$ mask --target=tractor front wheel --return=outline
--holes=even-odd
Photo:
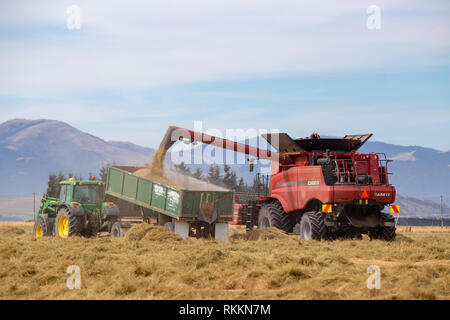
[[[33,230],[33,233],[36,238],[44,237],[52,235],[54,218],[38,218],[35,223]]]
[[[83,231],[84,219],[82,216],[76,216],[70,213],[70,211],[64,207],[59,209],[55,222],[55,234],[63,238],[66,238],[74,236],[81,236]]]

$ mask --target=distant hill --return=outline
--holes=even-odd
[[[66,173],[70,172],[87,177],[89,172],[96,174],[103,163],[115,163],[126,165],[142,165],[149,161],[156,150],[143,147],[129,142],[107,141],[79,130],[63,122],[52,120],[35,120],[15,119],[0,124],[0,198],[7,198],[31,196],[33,191],[39,194],[44,191],[49,173],[56,173],[60,170]],[[394,173],[390,178],[391,183],[395,185],[399,194],[423,200],[431,200],[439,203],[439,196],[443,194],[445,203],[450,204],[450,153],[418,146],[401,146],[378,142],[369,141],[362,147],[361,152],[382,152],[395,161],[389,164],[389,171]],[[260,171],[261,166],[257,164],[253,173],[249,172],[248,162],[244,165],[233,164],[232,168],[247,181],[251,181],[255,173]],[[210,148],[208,153],[214,155],[214,151],[226,158],[236,159],[237,154],[203,145],[195,148]],[[252,145],[257,145],[257,140],[253,138],[247,142]],[[203,164],[201,168],[206,174],[208,165]],[[269,169],[270,163],[264,164],[264,168]],[[263,142],[263,147],[267,147],[264,139],[259,139]],[[170,154],[167,159],[172,159]]]
[[[33,219],[33,197],[23,197],[19,198],[0,198],[0,221],[24,221]],[[37,213],[41,204],[41,196],[36,196],[35,204]]]
[[[155,150],[138,146],[128,142],[109,142],[79,130],[63,122],[52,120],[36,120],[14,119],[0,124],[0,197],[13,197],[31,195],[33,191],[39,193],[44,192],[49,173],[56,173],[60,170],[65,173],[70,172],[87,177],[89,173],[97,174],[102,164],[115,162],[119,164],[134,165],[142,165],[149,161]]]
[[[378,142],[369,142],[361,148],[361,152],[381,152],[386,154],[388,158],[394,160],[389,166],[389,171],[393,173],[390,177],[390,181],[396,188],[399,194],[425,200],[431,200],[434,202],[440,202],[440,195],[444,195],[444,202],[450,205],[450,151],[444,152],[438,150],[416,146],[401,146]]]
[[[441,219],[440,204],[427,200],[422,200],[415,198],[398,195],[395,203],[400,205],[400,216],[403,217],[426,218],[432,218]],[[444,218],[449,219],[450,217],[450,209],[445,203],[443,206],[443,214]]]

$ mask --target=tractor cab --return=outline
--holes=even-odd
[[[96,180],[91,178],[90,180],[75,180],[74,178],[70,178],[70,179],[66,181],[62,181],[60,184],[60,195],[58,201],[59,205],[65,204],[75,208],[80,207],[85,209],[90,210],[101,207],[103,201],[104,183],[101,181]]]

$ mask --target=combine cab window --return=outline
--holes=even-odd
[[[87,204],[91,203],[92,204],[97,203],[100,201],[101,197],[99,186],[95,185],[76,185],[74,189],[73,200],[80,203]]]

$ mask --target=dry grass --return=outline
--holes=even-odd
[[[430,227],[422,226],[400,226],[396,228],[398,232],[450,232],[450,227],[444,226],[446,227],[434,226]]]
[[[98,238],[94,239],[75,238],[69,239],[50,238],[34,239],[31,234],[33,224],[15,223],[2,223],[0,227],[0,298],[5,299],[450,299],[450,229],[442,232],[433,229],[415,228],[413,232],[399,233],[398,240],[392,243],[364,240],[349,240],[329,242],[302,241],[296,236],[287,236],[275,230],[259,231],[247,236],[242,228],[232,228],[230,242],[189,239],[183,240],[159,228],[144,226],[139,227],[123,239]],[[367,268],[371,263],[381,267],[381,290],[368,290],[366,286]],[[81,269],[82,285],[80,290],[69,290],[66,286],[68,265],[78,265]]]

